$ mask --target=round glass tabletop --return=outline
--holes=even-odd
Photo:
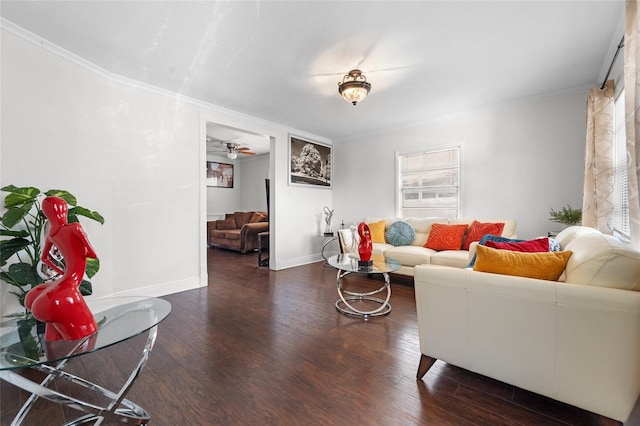
[[[7,370],[23,368],[51,362],[58,361],[101,349],[134,337],[148,330],[157,325],[167,317],[171,311],[171,305],[168,301],[157,298],[129,298],[123,297],[98,301],[104,306],[107,301],[112,307],[93,314],[98,325],[98,331],[83,339],[71,341],[62,340],[56,341],[44,341],[44,330],[40,329],[33,318],[27,320],[15,319],[0,322],[0,370]]]
[[[360,266],[358,262],[359,258],[355,255],[351,254],[338,254],[327,259],[327,263],[331,266],[340,270],[350,272],[375,273],[388,273],[396,271],[401,268],[401,264],[396,260],[379,255],[373,255],[371,259],[373,263],[371,267],[364,266]]]

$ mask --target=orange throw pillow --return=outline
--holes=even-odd
[[[557,281],[563,272],[572,253],[571,251],[548,252],[519,252],[507,250],[489,248],[484,246],[478,245],[476,249],[477,257],[473,269],[474,271],[487,272],[499,274],[525,277],[553,281]]]
[[[437,223],[433,223],[428,237],[424,247],[439,251],[446,250],[460,250],[465,232],[468,226],[465,224],[456,224],[452,225]]]
[[[482,223],[474,220],[470,226],[465,240],[461,250],[469,250],[469,247],[472,242],[480,241],[483,236],[487,234],[501,236],[505,225],[505,223]]]

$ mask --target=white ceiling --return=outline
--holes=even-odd
[[[391,127],[414,123],[500,101],[559,92],[597,84],[624,12],[624,1],[379,1],[373,2],[299,1],[1,1],[0,16],[112,72],[200,100],[325,137],[338,139]],[[355,107],[339,98],[337,84],[345,73],[356,67],[362,70],[373,87],[369,96]]]

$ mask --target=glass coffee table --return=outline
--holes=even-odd
[[[388,273],[396,271],[402,267],[398,261],[379,255],[372,255],[373,266],[369,267],[359,267],[357,255],[347,254],[338,254],[327,259],[328,264],[338,270],[336,279],[337,283],[337,291],[340,298],[335,304],[336,310],[341,313],[348,316],[364,318],[383,316],[390,314],[392,308],[389,302],[391,294],[390,281]],[[352,273],[381,274],[384,278],[384,284],[378,289],[368,292],[357,292],[345,290],[342,283],[344,277]],[[374,309],[366,311],[357,308],[351,303],[361,301],[374,302],[378,306]],[[386,291],[386,299],[373,296],[386,290]]]
[[[37,399],[42,398],[87,413],[64,425],[99,424],[104,420],[116,420],[123,423],[140,425],[149,423],[150,416],[146,411],[125,397],[147,362],[157,336],[157,325],[171,313],[171,304],[166,300],[155,298],[130,298],[125,297],[95,301],[103,306],[112,306],[94,314],[99,330],[86,338],[72,341],[44,341],[44,330],[38,327],[33,319],[29,320],[12,319],[0,322],[0,378],[31,393],[29,397],[15,417],[11,425],[20,425]],[[139,361],[120,390],[113,392],[80,377],[65,372],[64,368],[69,360],[128,340],[145,332],[149,333]],[[56,379],[63,379],[84,388],[84,392],[97,394],[110,400],[108,404],[101,406],[59,392],[53,384]],[[35,382],[20,374],[19,369],[31,368],[48,374],[41,382]]]

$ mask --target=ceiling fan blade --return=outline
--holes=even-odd
[[[253,156],[257,154],[254,152],[248,151],[244,151],[244,150],[242,151],[238,151],[239,154],[248,155],[250,155]]]
[[[238,147],[237,150],[240,151],[250,151],[250,148],[248,147]]]

